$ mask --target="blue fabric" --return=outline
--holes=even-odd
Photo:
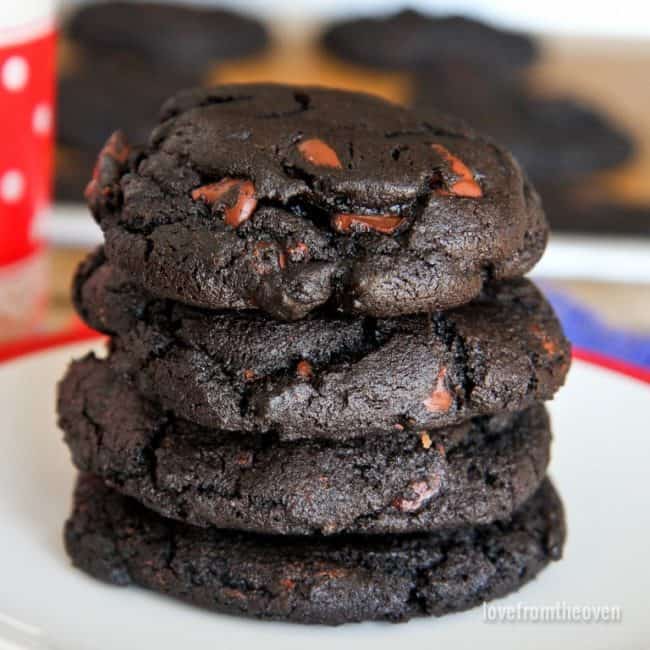
[[[559,316],[567,336],[575,346],[611,357],[650,370],[650,336],[635,333],[611,327],[602,321],[597,315],[564,292],[545,283],[542,289]]]

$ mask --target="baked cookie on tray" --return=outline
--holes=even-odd
[[[128,377],[141,393],[179,416],[209,427],[234,431],[273,431],[283,439],[308,437],[347,438],[395,430],[395,426],[411,430],[451,425],[478,415],[520,410],[538,401],[551,398],[564,381],[571,350],[552,309],[532,283],[522,278],[487,288],[473,303],[450,311],[382,319],[316,311],[305,319],[291,323],[279,322],[259,312],[210,312],[151,297],[106,261],[100,249],[80,267],[73,286],[77,310],[89,325],[114,336],[109,361],[116,371]]]
[[[382,317],[456,307],[478,296],[486,282],[521,276],[533,266],[544,251],[548,230],[537,194],[508,153],[447,117],[430,114],[426,117],[368,95],[328,89],[252,84],[183,92],[167,102],[145,151],[132,151],[125,136],[117,132],[105,145],[87,192],[88,204],[106,236],[106,258],[154,294],[211,309],[260,309],[279,319],[296,320],[324,304],[352,313]]]
[[[460,61],[434,63],[420,70],[415,77],[413,103],[418,109],[448,112],[463,120],[509,149],[535,184],[546,206],[546,194],[539,189],[542,183],[566,184],[600,170],[614,168],[632,157],[635,147],[631,135],[596,108],[572,98],[540,96],[520,78],[508,75],[488,64],[470,64]]]
[[[84,65],[75,70],[59,75],[57,93],[57,140],[59,144],[92,152],[94,159],[109,136],[119,128],[128,133],[133,142],[145,143],[152,129],[157,123],[161,104],[171,95],[185,88],[198,86],[201,80],[200,72],[180,74],[169,70],[165,75],[159,75],[149,66],[144,64],[136,57],[116,53],[110,57],[88,54],[84,55]],[[85,185],[92,173],[94,160],[84,171]],[[108,95],[112,101],[106,100]]]
[[[532,63],[536,57],[538,48],[532,37],[521,33],[496,28],[468,17],[425,14],[409,9],[393,14],[364,17],[338,22],[327,28],[321,38],[324,47],[335,55],[352,63],[387,69],[411,69],[431,62],[463,59],[480,62],[489,61],[492,66],[498,68],[513,68]]]
[[[161,514],[197,525],[279,534],[398,533],[433,530],[471,524],[482,524],[509,517],[539,486],[549,461],[550,429],[545,407],[538,404],[525,411],[476,419],[454,427],[419,432],[394,430],[383,435],[336,442],[317,440],[282,442],[274,435],[228,433],[207,429],[175,418],[143,399],[110,370],[108,363],[90,356],[73,364],[60,386],[59,407],[60,424],[77,468],[100,476],[121,491]]]
[[[64,27],[67,37],[87,51],[103,55],[113,55],[118,52],[136,55],[142,62],[157,70],[156,84],[170,70],[193,74],[204,71],[211,63],[246,56],[264,49],[270,41],[266,29],[258,20],[229,10],[206,6],[202,7],[179,3],[110,1],[86,4],[74,12]]]
[[[73,511],[65,527],[65,546],[75,565],[96,578],[118,585],[137,585],[211,610],[263,619],[335,625],[366,620],[404,621],[417,616],[438,616],[470,608],[512,592],[534,578],[547,565],[561,557],[566,534],[562,504],[552,485],[548,481],[507,521],[437,533],[400,536],[338,536],[330,538],[264,536],[188,526],[163,518],[106,487],[99,479],[88,475],[80,477],[75,493]]]

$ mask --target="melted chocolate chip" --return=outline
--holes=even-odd
[[[220,181],[197,188],[192,191],[192,199],[201,200],[210,205],[215,205],[224,198],[227,204],[224,210],[224,222],[234,228],[238,227],[252,216],[257,206],[257,202],[254,185],[251,181],[231,178],[225,178]]]
[[[362,232],[372,230],[384,234],[392,234],[399,228],[404,221],[403,217],[388,215],[361,215],[355,214],[341,213],[335,215],[332,219],[332,226],[337,232],[344,233],[348,233],[354,231],[360,231]]]
[[[454,155],[445,147],[439,144],[433,144],[432,147],[449,165],[453,174],[457,179],[447,183],[448,192],[457,196],[469,198],[481,198],[483,193],[481,188],[474,178],[473,174],[464,162]]]
[[[430,412],[447,412],[453,403],[453,397],[447,388],[445,380],[447,372],[446,368],[442,368],[438,374],[435,387],[427,399],[423,403],[426,409]]]
[[[342,165],[336,152],[327,144],[321,140],[316,138],[301,141],[298,145],[298,149],[302,155],[310,164],[321,167],[327,167],[341,169]]]

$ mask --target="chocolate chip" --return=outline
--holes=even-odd
[[[337,232],[344,233],[348,233],[354,230],[362,232],[372,230],[384,234],[391,234],[395,232],[404,221],[404,218],[391,215],[362,215],[345,213],[335,214],[332,220],[332,226]]]
[[[447,371],[446,368],[442,368],[439,372],[436,380],[436,384],[433,390],[426,400],[422,401],[425,407],[429,412],[435,413],[440,412],[447,412],[453,403],[453,396],[446,387],[446,383],[445,380]]]
[[[289,259],[293,262],[298,262],[305,261],[309,256],[309,249],[307,245],[303,242],[299,242],[292,246],[288,247],[286,250],[289,256]]]
[[[111,195],[118,192],[118,181],[129,159],[131,148],[124,133],[116,130],[110,137],[100,152],[93,173],[92,178],[85,189],[84,195],[92,209],[97,202],[102,200],[106,201],[110,199]]]
[[[424,480],[416,481],[409,486],[409,497],[398,497],[393,502],[393,506],[402,512],[413,512],[418,510],[425,505],[427,501],[431,499],[439,490],[441,486],[441,479],[437,476],[431,476],[428,481]]]
[[[255,244],[252,253],[252,265],[254,270],[257,274],[262,276],[267,275],[284,270],[286,267],[286,253],[274,242],[267,242],[263,241]]]
[[[538,324],[534,323],[530,328],[530,330],[533,334],[540,342],[542,347],[547,355],[552,356],[557,353],[557,346],[554,341],[552,341],[548,334],[541,329]]]
[[[253,452],[249,450],[247,451],[240,452],[237,456],[235,460],[236,464],[241,467],[248,468],[252,467],[254,458]]]
[[[296,373],[300,378],[305,379],[311,379],[313,376],[313,368],[310,362],[304,359],[297,364]]]
[[[446,182],[448,192],[457,196],[469,198],[479,198],[484,195],[480,186],[476,181],[473,174],[467,165],[459,158],[451,153],[447,148],[440,144],[431,144],[432,148],[437,152],[450,167],[455,179]],[[444,190],[440,190],[439,193],[444,193]]]
[[[298,149],[307,162],[315,166],[334,168],[343,168],[337,154],[331,147],[321,140],[316,138],[312,138],[303,141],[298,144]]]
[[[280,584],[287,590],[290,591],[294,589],[295,587],[295,581],[289,578],[284,578],[280,580]]]
[[[248,180],[229,178],[225,178],[217,182],[200,187],[192,190],[192,199],[201,200],[210,205],[215,205],[224,200],[226,204],[224,208],[224,220],[227,225],[236,228],[249,219],[253,214],[257,205],[254,184]]]

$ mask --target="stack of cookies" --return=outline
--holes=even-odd
[[[551,436],[544,405],[562,384],[569,365],[569,348],[551,308],[524,274],[537,262],[546,245],[547,227],[537,194],[508,153],[449,117],[417,114],[370,96],[333,90],[246,84],[185,92],[168,101],[145,150],[134,150],[119,132],[105,145],[86,193],[90,208],[105,234],[105,246],[82,263],[74,282],[74,301],[84,321],[111,337],[107,358],[88,356],[73,363],[59,388],[59,419],[80,476],[64,539],[75,566],[115,585],[135,584],[212,609],[268,619],[331,624],[372,619],[398,621],[465,609],[516,590],[561,554],[565,532],[561,502],[546,476]]]

